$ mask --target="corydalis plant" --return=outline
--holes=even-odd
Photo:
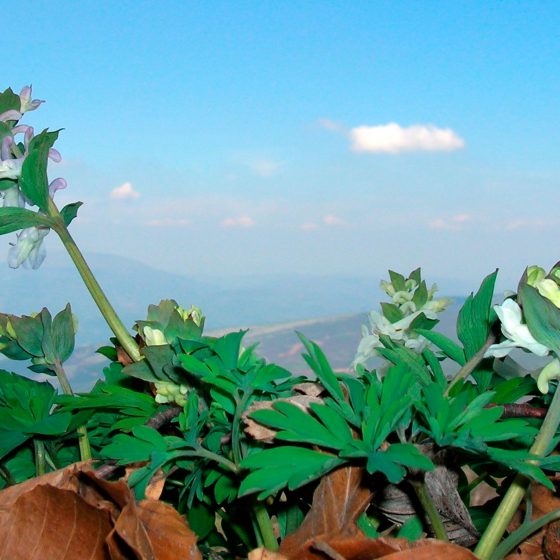
[[[35,136],[33,127],[19,122],[25,113],[37,109],[43,101],[32,99],[32,86],[25,86],[18,96],[9,89],[0,94],[0,172],[0,193],[3,208],[23,208],[37,206],[44,215],[46,208],[44,197],[36,198],[34,186],[30,183],[34,178],[33,169],[37,158],[34,151],[43,144],[48,159],[57,162],[61,161],[60,153],[52,147],[58,133],[45,133]],[[45,223],[38,223],[23,228],[17,235],[16,242],[11,244],[8,259],[9,267],[16,268],[22,265],[37,269],[45,259],[46,253],[43,242],[50,229]],[[52,197],[57,190],[66,187],[66,181],[60,177],[48,184],[48,196]]]
[[[421,277],[421,269],[416,269],[406,278],[402,275],[393,271],[389,271],[390,281],[382,280],[380,286],[392,301],[381,303],[382,313],[372,310],[369,316],[369,326],[362,325],[362,337],[353,363],[354,367],[365,364],[369,359],[379,355],[377,350],[384,347],[382,338],[387,337],[396,342],[402,343],[406,347],[420,354],[429,342],[414,330],[420,328],[432,328],[437,322],[438,313],[444,310],[451,302],[449,298],[433,299],[438,287],[434,283],[429,290],[425,282]]]
[[[52,198],[58,189],[66,187],[66,181],[60,177],[49,183],[47,173],[48,160],[60,161],[60,155],[53,147],[58,137],[58,132],[45,130],[35,136],[32,127],[18,123],[24,113],[37,108],[43,101],[32,99],[31,86],[26,86],[18,96],[9,88],[0,94],[0,139],[1,143],[0,162],[0,189],[3,205],[0,209],[0,235],[19,231],[16,242],[10,250],[9,265],[15,268],[25,263],[33,268],[39,267],[46,255],[42,246],[44,238],[51,229],[57,233],[83,279],[85,284],[108,324],[131,360],[138,361],[141,357],[138,346],[125,327],[108,300],[68,230],[68,226],[76,216],[81,202],[70,203],[59,211]],[[16,139],[19,133],[24,135],[23,142]],[[29,210],[26,206],[37,207],[36,211]]]

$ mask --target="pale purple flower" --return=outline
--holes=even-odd
[[[65,189],[67,186],[67,181],[63,178],[57,178],[52,181],[49,185],[49,194],[52,199],[57,190]]]
[[[44,100],[40,100],[36,99],[32,100],[32,86],[24,86],[21,91],[19,95],[21,103],[21,113],[25,113],[37,109]]]
[[[21,120],[22,115],[21,113],[15,110],[9,110],[0,114],[0,121],[4,122],[9,121],[19,121],[20,118]]]
[[[48,156],[52,161],[56,163],[60,163],[62,159],[61,155],[59,151],[53,148],[50,148],[48,152]]]
[[[3,138],[0,150],[0,158],[3,160],[11,159],[12,155],[11,149],[13,144],[13,139],[10,135]]]
[[[12,128],[12,134],[15,135],[21,133],[25,135],[26,135],[26,140],[28,144],[28,141],[27,136],[29,136],[29,139],[33,136],[34,130],[32,126],[22,124],[18,124],[18,125]]]
[[[22,264],[26,267],[30,267],[36,270],[42,263],[46,256],[46,250],[43,244],[44,237],[51,231],[47,228],[30,227],[22,230],[17,235],[17,242],[11,246],[8,256],[8,263],[11,268],[17,268]]]

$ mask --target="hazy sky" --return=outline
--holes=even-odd
[[[482,276],[500,266],[503,285],[511,288],[526,264],[551,265],[560,258],[559,204],[560,200],[560,5],[557,1],[463,2],[234,1],[50,1],[10,3],[10,32],[3,32],[3,87],[33,84],[34,96],[48,101],[23,121],[36,127],[64,128],[58,145],[65,161],[50,168],[50,177],[66,176],[70,187],[56,196],[59,204],[82,199],[84,206],[72,229],[85,251],[125,254],[164,269],[186,274],[335,273],[377,276],[389,267],[405,271],[422,264],[426,275],[468,280],[475,288]],[[51,234],[47,249],[56,250],[58,242]]]

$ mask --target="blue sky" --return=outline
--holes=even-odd
[[[59,204],[81,199],[85,204],[72,230],[85,251],[125,254],[158,268],[191,275],[219,276],[285,273],[371,275],[374,283],[387,268],[407,271],[421,264],[427,276],[450,281],[447,292],[456,285],[476,287],[482,276],[500,266],[502,287],[513,287],[526,264],[551,265],[560,258],[558,209],[560,180],[560,5],[556,2],[335,2],[191,2],[167,0],[158,2],[40,1],[14,5],[9,12],[18,29],[2,39],[12,64],[4,66],[4,87],[33,84],[34,96],[48,101],[23,121],[36,127],[64,128],[58,146],[65,160],[49,173],[67,178],[69,187],[56,195]],[[50,235],[48,251],[57,250],[58,242]]]

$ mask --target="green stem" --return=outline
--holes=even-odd
[[[497,546],[524,497],[530,482],[526,477],[518,474],[509,488],[477,546],[474,552],[476,556],[482,560],[490,560]],[[560,392],[557,388],[546,416],[539,432],[529,452],[533,455],[541,457],[545,454],[560,424]]]
[[[45,451],[44,442],[38,439],[34,439],[33,442],[34,443],[35,459],[36,475],[37,477],[46,474]]]
[[[78,436],[79,436],[78,441],[81,460],[84,461],[92,459],[92,454],[86,426],[82,425],[77,428]],[[73,395],[73,391],[70,384],[63,367],[60,361],[57,359],[53,365],[55,373],[63,391],[67,395]]]
[[[254,515],[263,541],[264,547],[270,551],[274,552],[279,549],[278,542],[274,534],[271,520],[265,505],[261,502],[258,502],[253,508]]]
[[[496,336],[491,332],[483,346],[465,363],[450,382],[444,394],[447,396],[452,388],[454,386],[460,381],[468,377],[477,367],[484,357],[484,355],[488,349],[496,340]]]
[[[426,485],[424,481],[415,480],[410,482],[432,526],[436,538],[443,541],[449,541],[444,525]]]
[[[49,197],[49,215],[55,220],[56,224],[53,228],[59,236],[82,278],[91,295],[109,326],[117,338],[122,347],[128,354],[133,361],[139,361],[143,358],[140,353],[138,345],[129,333],[107,298],[63,221],[59,211],[54,202]]]
[[[0,464],[0,475],[5,481],[8,486],[15,485],[16,483],[15,479],[14,479],[9,471],[5,466]]]
[[[201,447],[197,447],[194,451],[185,451],[180,453],[181,456],[190,457],[196,457],[205,458],[213,461],[225,467],[229,470],[234,473],[238,473],[240,469],[236,464],[222,456],[212,452],[206,449]]]
[[[503,558],[512,550],[527,539],[531,535],[542,528],[549,523],[560,519],[560,509],[556,509],[534,521],[526,521],[498,545],[490,560],[499,560]]]

